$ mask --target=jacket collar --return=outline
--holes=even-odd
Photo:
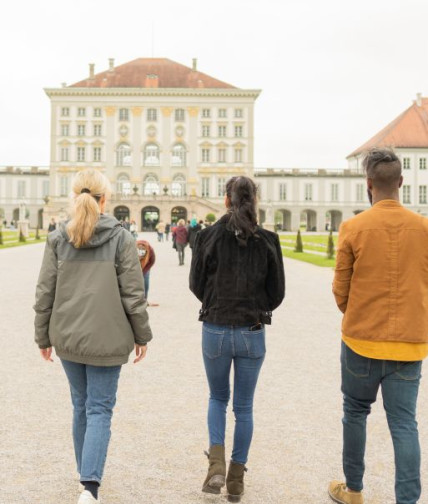
[[[378,202],[373,205],[373,208],[378,209],[385,208],[383,209],[388,209],[401,208],[402,204],[398,201],[391,199],[385,199]]]

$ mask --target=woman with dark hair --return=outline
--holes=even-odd
[[[253,400],[259,373],[265,357],[265,324],[271,324],[272,311],[281,304],[285,293],[285,280],[281,247],[277,234],[260,228],[257,224],[257,187],[250,178],[241,176],[230,179],[226,186],[225,204],[228,212],[215,224],[199,232],[195,240],[190,276],[190,289],[202,303],[199,320],[203,321],[202,342],[203,357],[210,391],[208,412],[209,448],[209,469],[201,491],[218,494],[226,482],[229,502],[239,502],[244,492],[243,478],[253,432]],[[234,367],[233,409],[236,421],[231,459],[226,479],[225,445],[226,411],[230,395],[229,375],[232,363]]]

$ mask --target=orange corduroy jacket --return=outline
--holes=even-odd
[[[339,233],[336,267],[333,284],[333,291],[338,307],[344,314],[342,325],[342,332],[345,336],[362,340],[419,343],[428,342],[428,219],[405,208],[397,201],[388,199],[378,202],[370,209],[342,223]]]

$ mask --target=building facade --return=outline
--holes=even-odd
[[[67,209],[73,175],[84,168],[91,167],[102,170],[112,183],[112,194],[108,210],[119,219],[135,219],[140,229],[151,230],[160,219],[166,222],[175,222],[179,219],[204,218],[209,212],[218,215],[222,211],[225,183],[232,175],[253,175],[254,125],[254,103],[261,91],[240,89],[198,71],[195,59],[191,68],[166,59],[142,58],[116,67],[111,59],[108,70],[96,75],[92,64],[88,78],[70,86],[44,90],[51,101],[50,195],[44,214],[46,223],[52,217],[62,217]]]

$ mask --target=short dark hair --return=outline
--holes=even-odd
[[[393,189],[397,184],[401,177],[402,171],[401,161],[392,149],[384,148],[374,148],[366,153],[362,163],[366,177],[372,180],[375,187],[382,189]]]

